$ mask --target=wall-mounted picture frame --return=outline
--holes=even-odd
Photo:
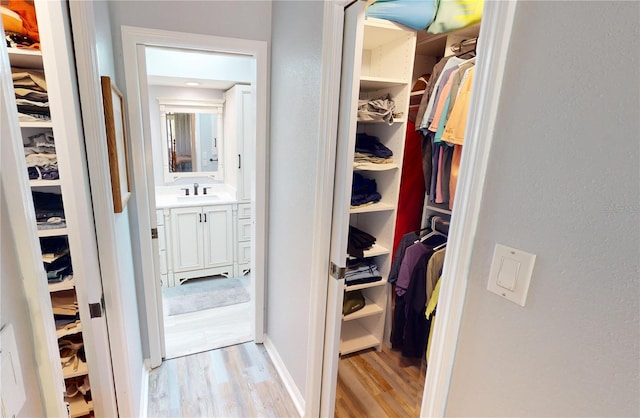
[[[113,205],[115,213],[121,213],[126,206],[130,195],[130,187],[129,172],[127,154],[127,144],[125,120],[125,112],[123,96],[115,84],[112,83],[110,77],[106,76],[101,76],[101,82],[105,120],[111,183],[113,196]]]

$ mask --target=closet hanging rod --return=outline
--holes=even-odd
[[[477,43],[477,37],[473,38],[470,38],[457,43],[450,46],[451,51],[455,53],[460,52],[462,51],[464,47],[474,45]]]

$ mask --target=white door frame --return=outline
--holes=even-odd
[[[267,101],[268,59],[266,42],[142,28],[122,26],[122,39],[128,113],[131,144],[131,161],[146,162],[133,165],[132,176],[134,187],[139,197],[135,215],[138,219],[136,232],[140,241],[140,251],[144,260],[153,260],[153,251],[150,229],[156,226],[155,209],[152,185],[148,183],[147,166],[151,166],[151,139],[146,128],[141,107],[142,100],[148,100],[141,95],[138,79],[138,69],[137,45],[160,46],[207,51],[245,54],[255,58],[255,70],[256,82],[251,86],[255,88],[256,112],[255,174],[251,194],[253,223],[254,228],[251,266],[254,279],[254,286],[252,298],[254,309],[253,313],[255,328],[253,337],[255,342],[262,343],[264,339],[264,292],[266,249],[267,171]],[[140,263],[143,276],[147,321],[149,333],[150,365],[156,368],[161,362],[161,319],[158,314],[157,296],[160,284],[159,274],[150,263]]]
[[[448,395],[469,274],[474,239],[477,227],[488,159],[498,107],[505,64],[507,56],[517,1],[490,1],[485,2],[481,27],[479,48],[473,95],[471,102],[466,134],[467,139],[462,159],[456,200],[453,212],[452,227],[449,234],[448,254],[443,270],[443,276],[453,278],[443,282],[440,295],[440,306],[436,321],[420,415],[426,417],[441,417],[445,414]],[[336,390],[319,390],[322,385],[322,374],[314,374],[311,382],[315,392],[307,391],[306,405],[316,405],[318,395],[321,405],[333,404],[336,399],[329,399]],[[324,70],[328,70],[336,59],[340,61],[342,39],[328,39],[324,42],[332,42],[333,52],[330,57],[323,57]],[[327,309],[323,312],[326,317],[326,326],[315,331],[324,335],[333,335],[330,307],[336,305],[327,299]],[[325,198],[332,199],[333,190],[327,190],[326,186],[333,183],[333,176],[327,176],[324,192]],[[334,79],[324,78],[322,91],[332,91]],[[336,25],[325,11],[324,31]],[[323,374],[330,373],[334,364],[323,363]],[[315,362],[322,362],[322,355],[316,353]],[[331,110],[331,103],[323,102],[325,109]],[[329,276],[327,271],[323,276],[325,286]],[[317,325],[321,321],[311,322]],[[335,11],[334,18],[339,12]]]

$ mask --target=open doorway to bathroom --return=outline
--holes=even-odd
[[[158,226],[158,255],[160,260],[162,321],[164,329],[164,358],[169,359],[251,341],[251,245],[251,165],[249,156],[255,136],[255,109],[251,101],[254,60],[251,56],[163,47],[145,46],[146,73],[146,86],[153,159],[154,188]]]

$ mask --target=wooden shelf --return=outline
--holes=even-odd
[[[78,321],[74,327],[70,328],[66,328],[58,329],[56,330],[56,334],[57,338],[60,338],[69,335],[73,335],[82,332],[82,325],[80,321]]]
[[[380,202],[375,203],[363,205],[357,207],[353,207],[350,209],[350,213],[353,214],[365,213],[383,211],[391,211],[395,209],[395,206],[391,204]]]
[[[40,50],[17,48],[7,48],[11,65],[13,67],[36,69],[42,69],[43,65],[42,54]]]
[[[75,288],[75,279],[73,276],[69,276],[63,280],[59,282],[51,283],[48,284],[49,290],[50,293],[62,291],[67,290],[71,290]]]
[[[77,370],[74,370],[74,365],[73,363],[63,367],[63,375],[64,379],[80,376],[87,375],[88,373],[88,368],[86,363],[79,360]]]
[[[384,308],[376,304],[369,299],[365,297],[365,304],[364,308],[350,314],[342,316],[344,321],[350,321],[369,316],[381,314],[384,312]]]
[[[374,244],[372,248],[364,251],[364,256],[365,258],[388,254],[390,253],[390,250],[378,244]]]
[[[365,76],[360,76],[360,91],[363,92],[372,91],[394,87],[403,86],[409,84],[406,80],[394,78],[377,77]]]
[[[40,187],[55,186],[59,186],[61,185],[61,181],[60,179],[50,180],[34,179],[36,180],[29,180],[29,185],[32,187]]]
[[[427,210],[448,215],[451,215],[452,211],[448,209],[448,206],[431,203],[427,203],[425,206]]]
[[[345,285],[344,288],[346,291],[350,291],[359,290],[370,288],[387,285],[386,284],[388,283],[386,279],[383,279],[378,281],[353,285]]]
[[[356,123],[367,124],[382,124],[389,125],[389,123],[383,120],[362,120],[358,119]],[[400,118],[394,118],[392,124],[399,124],[404,123],[406,122],[406,118],[402,117]]]
[[[20,121],[18,125],[22,128],[36,128],[49,129],[53,126],[51,121]]]
[[[38,237],[47,237],[64,236],[68,234],[67,229],[66,227],[62,228],[48,229],[39,230],[37,231]]]
[[[379,346],[381,342],[370,332],[361,325],[360,325],[359,321],[344,321],[342,327],[342,335],[340,349],[340,354],[344,355],[370,348]]]
[[[395,163],[386,163],[382,164],[370,163],[358,163],[354,162],[354,171],[385,171],[398,169],[399,165]]]

